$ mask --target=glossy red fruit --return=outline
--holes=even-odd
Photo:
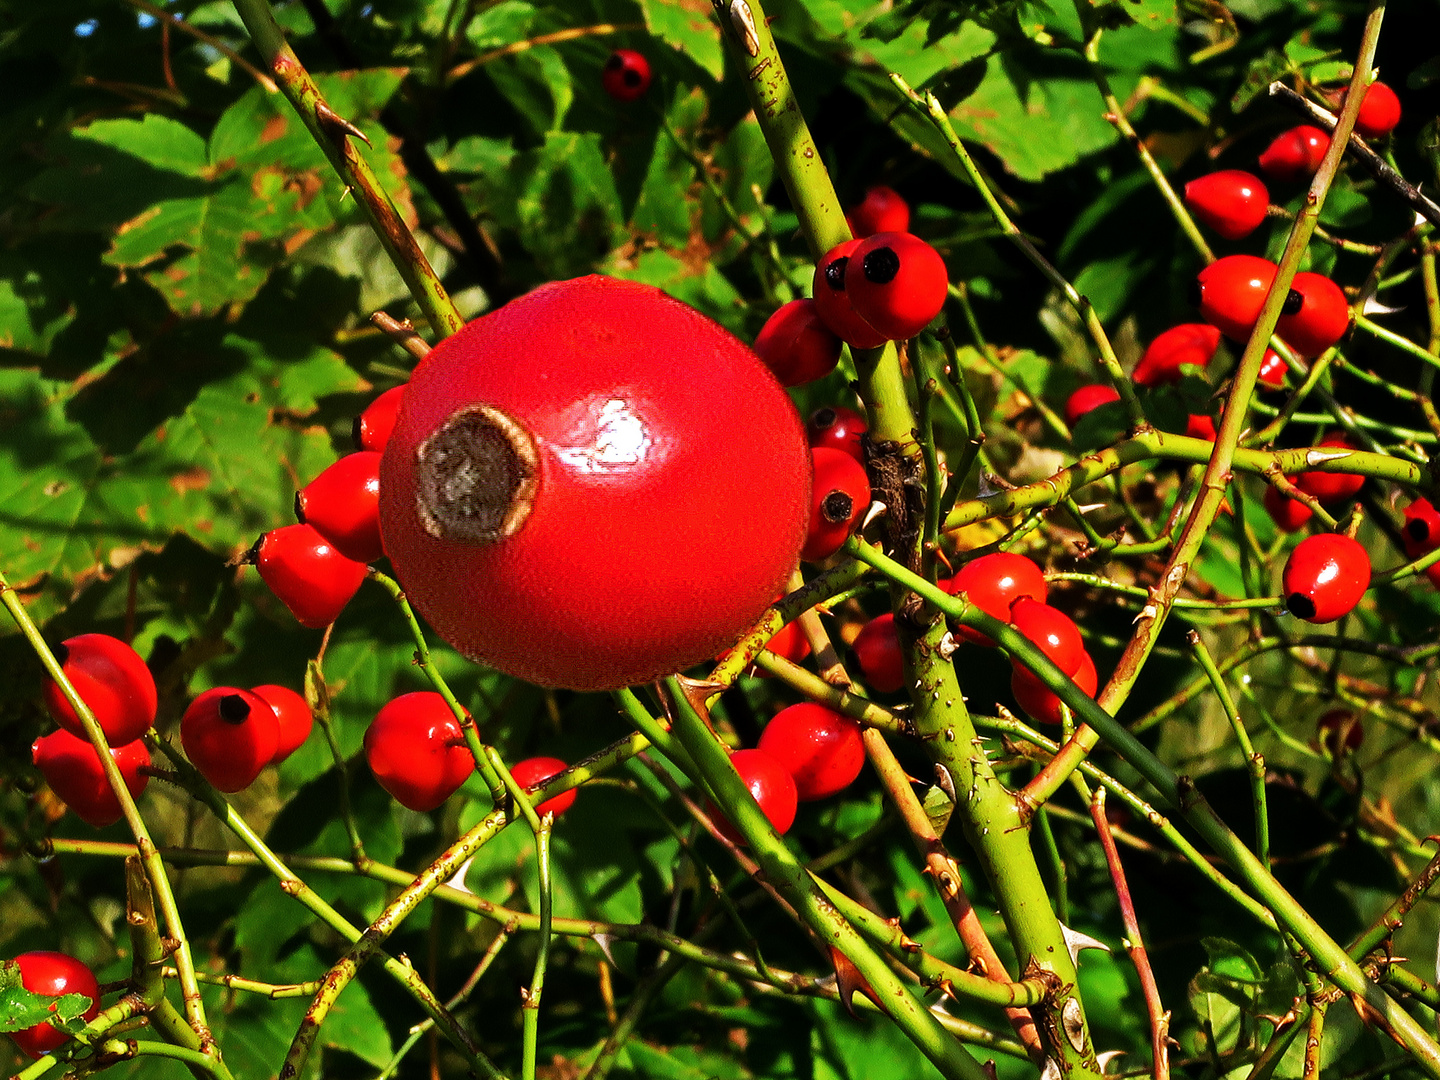
[[[1064,407],[1064,413],[1067,424],[1073,426],[1086,414],[1106,404],[1119,401],[1121,396],[1112,386],[1101,384],[1091,384],[1079,388],[1070,395]]]
[[[1328,150],[1330,141],[1328,133],[1312,125],[1300,125],[1281,133],[1259,157],[1260,167],[1270,179],[1285,182],[1303,180],[1313,175]]]
[[[865,681],[873,691],[892,694],[904,685],[904,660],[893,615],[888,613],[875,617],[863,627],[852,644],[851,648]]]
[[[1291,553],[1283,572],[1282,579],[1286,607],[1292,613],[1308,622],[1319,624],[1335,621],[1352,610],[1359,602],[1370,584],[1371,566],[1368,554],[1360,543],[1342,534],[1326,533],[1305,538]]]
[[[1364,139],[1376,139],[1388,134],[1398,125],[1401,117],[1401,106],[1398,96],[1387,84],[1376,81],[1367,88],[1356,118],[1354,130]]]
[[[1190,414],[1187,418],[1186,430],[1184,434],[1188,437],[1214,442],[1217,436],[1217,430],[1213,418],[1204,414]]]
[[[871,492],[866,470],[846,452],[821,447],[812,449],[813,469],[810,521],[806,539],[800,554],[802,560],[812,562],[820,561],[837,552],[857,526],[870,504]]]
[[[1257,378],[1257,385],[1261,388],[1280,388],[1284,386],[1288,369],[1288,365],[1273,349],[1267,348],[1262,358]]]
[[[1286,532],[1295,532],[1306,525],[1314,515],[1314,511],[1306,504],[1290,498],[1274,487],[1267,486],[1263,498],[1264,507],[1280,530]]]
[[[824,406],[812,413],[807,424],[807,434],[809,445],[813,448],[829,448],[845,452],[863,465],[864,461],[863,436],[869,431],[865,417],[854,410],[841,406]]]
[[[95,1019],[99,1011],[100,992],[96,978],[87,965],[70,955],[55,951],[34,951],[15,956],[14,961],[19,967],[21,985],[32,993],[52,997],[79,994],[89,998],[92,1004],[82,1015],[86,1022]],[[28,1056],[36,1059],[64,1044],[70,1036],[47,1022],[9,1034],[17,1046]]]
[[[908,232],[881,232],[868,237],[852,253],[845,272],[845,289],[849,296],[852,310],[888,340],[904,340],[914,337],[940,313],[948,291],[948,271],[940,254],[928,243]]]
[[[1075,623],[1061,611],[1029,596],[1023,596],[1016,600],[1011,609],[1010,621],[1015,628],[1036,645],[1067,675],[1073,675],[1081,665],[1085,652],[1083,639]]]
[[[795,783],[799,801],[805,802],[823,799],[848,787],[859,775],[866,757],[859,724],[854,720],[810,701],[787,707],[775,715],[762,733],[757,749],[770,755],[789,772]]]
[[[296,494],[294,506],[296,517],[303,524],[310,524],[343,555],[360,563],[374,562],[384,555],[379,528],[379,467],[382,454],[371,451],[363,451],[346,455],[327,468]]]
[[[797,299],[785,304],[772,315],[755,339],[753,349],[784,387],[793,387],[821,378],[833,370],[838,362],[842,343],[820,317],[812,299]]]
[[[230,687],[217,687],[204,692],[194,699],[183,715],[180,727],[181,742],[188,759],[215,788],[226,793],[239,791],[250,785],[275,756],[280,738],[279,722],[272,708],[264,699],[248,691]]]
[[[629,104],[644,95],[652,80],[651,65],[644,55],[629,49],[616,49],[608,58],[602,70],[602,85],[607,94],[616,101]]]
[[[1012,608],[1019,599],[1027,598],[1043,604],[1049,592],[1042,569],[1028,557],[1010,552],[995,552],[972,560],[964,564],[952,578],[940,581],[937,586],[951,595],[964,594],[970,602],[986,613],[1002,621],[1010,622]],[[992,648],[995,643],[987,636],[966,626],[958,626],[957,633],[966,640]]]
[[[48,786],[82,820],[97,828],[112,825],[123,816],[121,804],[107,781],[99,756],[88,740],[76,736],[65,730],[58,730],[35,740],[32,746],[32,761],[45,777]],[[142,741],[137,740],[111,748],[111,754],[119,768],[131,798],[138,798],[148,784],[150,777],[139,770],[152,764],[149,752]]]
[[[1060,725],[1063,721],[1062,700],[1031,672],[1020,666],[1012,668],[1011,689],[1019,707],[1037,723]],[[1086,652],[1082,657],[1079,669],[1070,677],[1081,691],[1093,698],[1098,686],[1098,677],[1093,658]]]
[[[1219,345],[1221,335],[1216,326],[1202,323],[1185,323],[1173,327],[1161,333],[1150,343],[1133,373],[1132,377],[1137,386],[1151,386],[1177,382],[1182,376],[1182,364],[1204,368],[1213,357]]]
[[[528,789],[536,786],[565,771],[569,766],[562,759],[540,756],[523,760],[510,767],[511,776],[523,787]],[[572,789],[538,804],[535,808],[538,815],[553,813],[557,818],[574,803],[578,794],[578,789]]]
[[[366,574],[365,564],[347,558],[310,525],[297,524],[270,531],[263,535],[252,548],[248,557],[255,565],[262,579],[302,625],[315,630],[332,624],[363,582]]]
[[[1363,744],[1364,734],[1362,722],[1354,712],[1346,709],[1335,709],[1326,712],[1317,721],[1317,728],[1321,743],[1335,756],[1358,749]]]
[[[1346,503],[1356,495],[1364,485],[1365,476],[1341,472],[1308,471],[1292,477],[1294,485],[1300,490],[1314,497],[1323,505],[1328,506]],[[1357,449],[1344,435],[1336,433],[1328,436],[1318,443],[1317,447],[1323,449],[1353,451]]]
[[[1318,357],[1341,339],[1349,330],[1350,314],[1348,302],[1342,290],[1324,275],[1301,271],[1294,276],[1289,300],[1277,324],[1277,334],[1303,357]],[[1294,302],[1297,293],[1301,299],[1297,308]]]
[[[157,693],[153,677],[143,659],[126,643],[108,635],[91,633],[68,638],[53,650],[64,674],[90,710],[112,746],[132,742],[152,726],[157,711]],[[47,677],[42,690],[47,709],[57,724],[78,737],[85,738],[83,726],[57,683]]]
[[[846,220],[854,237],[863,239],[881,232],[908,232],[911,215],[909,206],[905,199],[890,187],[883,185],[876,185],[868,189],[862,201],[847,211]]]
[[[749,349],[713,322],[650,285],[594,276],[542,286],[468,325],[436,346],[414,371],[381,470],[381,521],[387,554],[413,606],[445,640],[470,658],[538,684],[596,691],[642,683],[713,657],[739,639],[784,588],[804,542],[809,514],[811,460],[802,425],[787,394]],[[697,573],[698,562],[723,549],[727,557]],[[576,559],[577,529],[583,529],[584,559]]]
[[[834,247],[822,257],[817,265],[812,284],[812,295],[820,318],[840,339],[855,348],[874,348],[884,344],[887,338],[868,323],[853,310],[847,288],[848,267],[851,256],[866,240],[852,239]]]
[[[379,785],[405,807],[422,813],[439,807],[464,783],[474,768],[474,758],[465,743],[459,722],[439,693],[421,691],[400,695],[381,708],[366,732],[363,745],[367,762]]]
[[[1264,221],[1269,203],[1268,191],[1262,182],[1251,173],[1240,170],[1222,170],[1196,179],[1186,184],[1184,198],[1186,204],[1197,218],[1225,238],[1233,240],[1245,237]]]
[[[353,438],[357,451],[382,452],[393,430],[405,387],[401,384],[380,394],[355,420],[353,427]]]
[[[1277,271],[1276,265],[1267,259],[1249,255],[1230,255],[1219,259],[1202,270],[1197,276],[1199,308],[1203,319],[1237,342],[1246,342],[1252,332]]]
[[[771,755],[759,749],[744,749],[730,754],[731,762],[774,830],[783,836],[792,825],[797,811],[798,795],[795,781],[784,765]],[[719,832],[733,843],[744,845],[745,840],[731,822],[711,803],[708,809]]]
[[[1440,514],[1427,498],[1417,498],[1405,509],[1402,535],[1407,556],[1413,560],[1440,546]]]
[[[279,727],[279,737],[276,751],[271,760],[271,764],[278,764],[287,758],[304,743],[309,736],[313,727],[313,714],[303,695],[287,687],[274,684],[266,684],[251,688],[250,693],[264,700],[275,713]]]

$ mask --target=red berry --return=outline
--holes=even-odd
[[[904,340],[914,337],[940,313],[947,295],[948,271],[941,256],[930,244],[910,233],[882,231],[865,239],[852,253],[845,271],[845,287],[853,311],[887,339]]]
[[[1326,533],[1307,537],[1292,551],[1283,572],[1282,579],[1286,606],[1291,613],[1311,623],[1328,623],[1341,618],[1357,605],[1370,583],[1372,566],[1365,548],[1355,540],[1342,534]]]
[[[1312,125],[1300,125],[1281,133],[1259,157],[1260,167],[1270,179],[1284,182],[1302,180],[1314,174],[1328,150],[1330,141],[1328,133]]]
[[[1317,728],[1322,743],[1333,756],[1358,749],[1363,742],[1364,735],[1363,726],[1359,717],[1354,713],[1346,709],[1336,709],[1325,712],[1317,721]]]
[[[271,760],[271,764],[278,764],[287,758],[305,742],[313,728],[313,714],[304,697],[295,691],[280,685],[266,684],[251,688],[250,693],[265,701],[275,714],[279,725],[279,738],[275,754]]]
[[[381,467],[381,520],[387,554],[412,604],[440,636],[469,658],[543,685],[599,691],[644,682],[714,657],[750,628],[787,582],[807,533],[811,463],[803,429],[789,397],[751,350],[698,312],[649,285],[592,276],[542,286],[468,325],[436,346],[414,371]],[[724,548],[723,567],[700,573],[696,563]],[[583,529],[584,559],[576,559],[577,529]]]
[[[104,634],[88,633],[67,639],[53,650],[63,672],[104,732],[107,743],[113,746],[132,742],[152,726],[157,711],[157,692],[153,677],[142,658],[126,643]],[[78,737],[85,738],[83,726],[57,683],[47,677],[42,689],[48,711],[59,725]]]
[[[1295,274],[1287,303],[1277,324],[1277,333],[1300,354],[1307,357],[1319,356],[1341,339],[1349,329],[1350,311],[1343,291],[1325,276],[1308,272]],[[1297,306],[1294,299],[1297,295],[1301,298]]]
[[[795,782],[799,801],[805,802],[823,799],[848,787],[858,776],[866,758],[859,723],[816,703],[806,702],[787,707],[776,714],[762,733],[756,749],[769,754],[789,772]]]
[[[846,219],[854,237],[863,239],[880,232],[907,232],[910,224],[910,209],[906,200],[890,187],[883,185],[877,185],[867,189],[863,201],[847,210]]]
[[[1219,345],[1220,332],[1215,326],[1202,323],[1185,323],[1173,327],[1160,334],[1150,343],[1133,373],[1133,381],[1139,386],[1150,386],[1176,382],[1182,377],[1181,365],[1189,365],[1203,368],[1211,361]]]
[[[616,49],[608,58],[602,70],[602,85],[608,95],[618,102],[630,103],[644,95],[651,82],[652,75],[649,61],[640,53],[627,49]]]
[[[865,459],[863,437],[868,430],[865,417],[854,410],[841,406],[825,406],[812,413],[807,425],[808,443],[813,448],[829,448],[845,452],[863,465]]]
[[[888,613],[875,617],[863,627],[853,642],[851,648],[867,684],[876,692],[891,693],[899,690],[904,684],[904,660],[893,615]]]
[[[1314,511],[1306,504],[1289,497],[1276,488],[1267,485],[1263,498],[1263,505],[1280,530],[1286,532],[1294,532],[1305,526],[1314,515]]]
[[[1103,405],[1120,400],[1120,395],[1112,386],[1104,384],[1091,384],[1079,388],[1073,392],[1067,400],[1064,409],[1065,418],[1068,424],[1073,426],[1086,414]]]
[[[315,630],[332,624],[364,581],[366,569],[364,564],[345,557],[311,525],[296,524],[267,532],[257,541],[250,554],[262,579],[302,625]]]
[[[964,594],[969,601],[986,613],[1002,621],[1010,621],[1012,608],[1019,599],[1028,598],[1043,604],[1049,592],[1042,569],[1028,557],[1009,552],[995,552],[969,561],[951,578],[937,583],[941,589],[953,595]],[[994,643],[989,637],[968,627],[959,626],[956,632],[965,639],[984,646],[993,647]]]
[[[1414,560],[1440,546],[1440,514],[1427,498],[1417,498],[1405,509],[1402,535],[1407,556]]]
[[[1376,139],[1388,134],[1398,125],[1401,117],[1401,105],[1398,97],[1390,87],[1376,80],[1367,88],[1356,117],[1354,129],[1363,139]]]
[[[122,817],[122,807],[106,777],[99,756],[88,740],[76,736],[65,730],[58,730],[35,740],[32,746],[32,758],[54,793],[86,823],[98,828],[112,825]],[[150,754],[142,741],[136,740],[110,749],[132,798],[138,798],[148,784],[149,776],[138,771],[151,764]]]
[[[1073,675],[1081,664],[1085,653],[1083,638],[1073,620],[1059,610],[1029,596],[1022,596],[1013,603],[1010,615],[1011,624],[1033,643],[1063,671],[1068,675]]]
[[[405,388],[403,384],[381,393],[354,421],[353,434],[356,450],[382,452],[393,430]]]
[[[220,791],[229,793],[239,791],[250,785],[276,755],[280,737],[280,725],[274,711],[264,699],[250,692],[230,687],[218,687],[204,692],[192,701],[182,717],[180,729],[181,742],[187,757],[206,779]]]
[[[864,467],[848,454],[842,451],[822,447],[812,449],[813,470],[810,523],[805,543],[799,555],[803,561],[818,562],[835,553],[852,533],[870,504],[870,486]]]
[[[383,556],[379,525],[379,465],[382,454],[371,451],[363,451],[346,455],[327,468],[296,494],[294,506],[296,517],[303,524],[310,524],[343,555],[360,563],[373,562]]]
[[[1269,200],[1268,192],[1263,183],[1251,173],[1240,170],[1224,170],[1194,179],[1185,186],[1185,202],[1198,219],[1228,240],[1240,239],[1249,234],[1263,222],[1266,216]]]
[[[884,344],[887,338],[853,310],[847,288],[848,266],[851,256],[866,240],[852,239],[834,247],[822,257],[817,265],[812,285],[815,309],[824,323],[843,341],[855,348],[874,348]]]
[[[1187,417],[1186,429],[1184,434],[1189,437],[1214,442],[1217,436],[1217,431],[1213,418],[1204,414],[1192,414]]]
[[[1273,349],[1267,348],[1261,362],[1257,377],[1259,385],[1263,387],[1282,388],[1284,385],[1289,366]]]
[[[1016,665],[1012,670],[1011,689],[1019,707],[1036,722],[1057,725],[1063,722],[1061,699],[1036,676],[1027,669]],[[1072,680],[1082,692],[1093,698],[1098,686],[1098,677],[1093,658],[1086,652],[1082,657],[1079,669],[1070,676]]]
[[[510,767],[511,774],[518,784],[527,789],[535,787],[566,770],[570,766],[559,758],[539,756],[523,760]],[[572,789],[536,805],[537,816],[552,812],[557,818],[574,803],[578,794],[578,789]]]
[[[785,304],[772,315],[755,339],[753,349],[782,385],[789,387],[801,385],[823,377],[835,368],[840,356],[841,341],[820,318],[812,299],[797,299]]]
[[[738,750],[730,755],[731,762],[774,830],[781,835],[785,834],[793,823],[797,810],[798,796],[796,784],[784,765],[769,754],[759,749]],[[711,802],[709,810],[718,831],[733,843],[744,844],[745,840],[726,817]]]
[[[1293,483],[1300,490],[1314,497],[1323,505],[1343,504],[1353,498],[1364,485],[1365,477],[1361,475],[1339,472],[1306,471],[1293,477]],[[1328,436],[1319,443],[1317,447],[1351,451],[1357,450],[1344,435],[1336,433]]]
[[[1276,265],[1267,259],[1248,255],[1228,255],[1209,265],[1198,274],[1198,306],[1203,318],[1233,340],[1244,343],[1252,332],[1277,271]]]
[[[438,693],[422,691],[403,694],[382,707],[366,732],[363,743],[366,760],[380,786],[405,807],[422,813],[439,807],[464,783],[474,768],[474,758],[465,743],[461,728],[449,706]]]
[[[98,1016],[100,995],[98,983],[88,966],[68,954],[54,951],[32,951],[15,957],[14,962],[19,966],[21,986],[33,993],[51,997],[79,994],[89,998],[92,1005],[82,1014],[86,1023]],[[28,1056],[36,1059],[64,1044],[70,1036],[46,1021],[32,1027],[9,1033],[17,1046]]]

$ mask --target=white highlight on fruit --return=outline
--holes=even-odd
[[[643,419],[626,400],[612,398],[592,403],[585,418],[577,426],[576,445],[556,448],[557,456],[566,464],[587,473],[600,473],[621,470],[638,465],[647,459],[654,444]]]

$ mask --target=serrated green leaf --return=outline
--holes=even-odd
[[[515,207],[522,244],[552,278],[571,277],[590,270],[618,241],[622,232],[620,199],[596,133],[559,132],[547,135],[543,147],[517,155],[513,167],[519,190]]]
[[[713,6],[705,0],[641,0],[641,7],[647,28],[651,34],[665,42],[690,59],[717,81],[723,77],[724,57],[721,35],[713,20]]]
[[[695,181],[694,168],[684,150],[662,129],[657,134],[647,173],[632,215],[631,226],[636,232],[652,236],[663,245],[677,249],[685,246],[691,231],[691,215],[694,204],[689,197],[689,188]],[[683,139],[703,123],[706,110],[706,99],[698,89],[687,93],[679,92],[667,111],[667,123]]]
[[[192,176],[201,176],[208,162],[204,139],[186,126],[171,118],[152,113],[139,120],[126,119],[98,120],[74,131],[75,138],[89,140],[139,158],[153,167]]]

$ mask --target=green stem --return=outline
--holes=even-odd
[[[1201,667],[1214,689],[1242,752],[1250,778],[1256,831],[1256,855],[1268,869],[1270,862],[1269,830],[1265,764],[1263,755],[1256,752],[1230,692],[1210,653],[1197,631],[1191,630],[1187,638]]]
[[[550,871],[550,841],[554,820],[553,814],[546,812],[534,834],[536,848],[539,892],[539,941],[531,986],[522,994],[522,1080],[535,1080],[536,1056],[539,1025],[539,1013],[552,933],[552,910],[553,902]]]
[[[439,339],[450,336],[464,325],[464,320],[366,159],[359,152],[352,137],[360,131],[329,108],[315,82],[286,41],[267,0],[235,0],[235,6],[267,68],[273,73],[282,90],[346,186],[366,212],[381,243]]]

